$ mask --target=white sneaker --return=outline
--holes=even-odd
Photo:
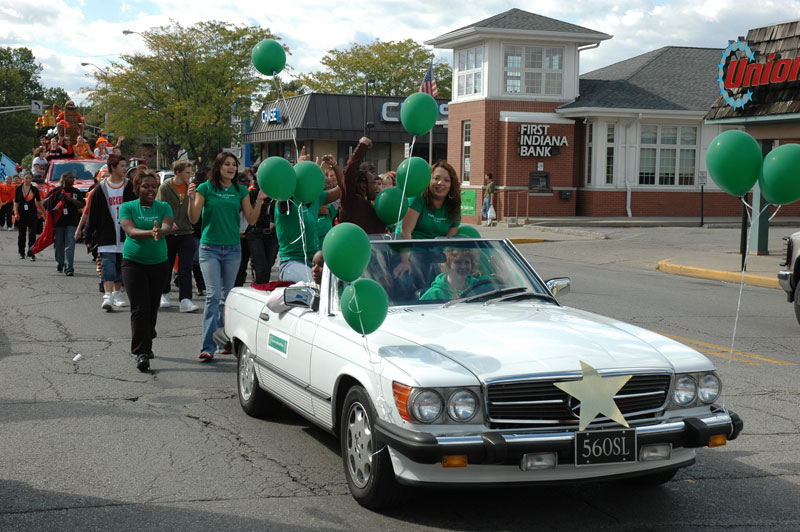
[[[179,312],[183,313],[187,313],[194,312],[199,310],[199,306],[195,305],[188,297],[180,301]]]
[[[105,310],[109,312],[112,311],[113,307],[113,295],[110,293],[105,293],[103,296],[103,301],[101,307],[104,311]]]
[[[119,307],[127,307],[129,304],[124,298],[121,291],[114,291],[112,294],[114,306]]]
[[[170,308],[171,306],[170,296],[169,293],[165,293],[167,294],[162,294],[160,304],[160,308]]]

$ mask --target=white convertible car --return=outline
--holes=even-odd
[[[355,500],[371,509],[395,503],[407,486],[503,485],[633,477],[646,484],[661,484],[695,461],[695,448],[720,446],[736,438],[744,426],[738,415],[717,405],[722,386],[713,364],[699,352],[655,333],[602,316],[560,305],[555,296],[569,290],[569,278],[543,281],[509,241],[487,239],[373,240],[371,260],[363,276],[378,281],[388,293],[389,311],[379,330],[365,337],[351,330],[340,313],[340,295],[346,285],[325,268],[320,288],[286,287],[282,298],[289,309],[276,314],[265,305],[270,292],[235,287],[227,298],[224,336],[217,341],[231,341],[238,359],[238,390],[241,406],[249,416],[268,416],[283,404],[339,437],[346,479]]]

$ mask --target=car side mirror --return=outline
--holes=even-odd
[[[562,278],[555,278],[547,280],[546,283],[547,286],[554,296],[561,295],[567,295],[570,291],[571,283],[570,278],[564,277]]]
[[[318,310],[319,306],[319,296],[318,292],[315,288],[303,286],[291,286],[285,288],[283,295],[284,303],[290,307],[295,307],[308,308],[314,310]]]

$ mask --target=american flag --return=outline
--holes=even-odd
[[[433,97],[438,97],[438,90],[436,82],[434,78],[433,71],[433,64],[431,63],[422,82],[420,86],[419,92],[427,93]]]

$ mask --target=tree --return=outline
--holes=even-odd
[[[347,50],[330,50],[321,62],[328,70],[300,75],[299,79],[310,91],[325,93],[360,94],[364,92],[366,79],[375,79],[370,92],[387,96],[406,96],[418,91],[427,70],[434,58],[434,52],[411,39],[400,41],[383,41],[379,39],[367,45],[354,44]],[[447,63],[437,59],[434,63],[434,73],[440,97],[451,98],[452,69]]]
[[[260,99],[269,88],[268,81],[251,66],[251,51],[254,45],[265,38],[277,39],[269,30],[258,27],[238,26],[212,21],[185,27],[177,23],[150,29],[142,34],[147,46],[147,52],[121,56],[122,60],[95,74],[97,85],[89,96],[93,104],[93,119],[108,113],[108,129],[126,137],[157,141],[170,160],[174,159],[180,149],[186,150],[190,159],[197,161],[199,167],[208,168],[219,151],[231,145],[239,129],[233,117],[251,115],[253,99]]]
[[[27,48],[0,47],[0,107],[28,106],[32,100],[43,100],[46,108],[57,102],[62,106],[68,98],[67,92],[60,88],[43,88],[39,80],[42,69],[41,65],[37,63],[31,50]],[[36,116],[27,110],[0,115],[0,150],[19,163],[25,155],[30,153],[32,148],[39,144],[36,134],[35,126]]]

